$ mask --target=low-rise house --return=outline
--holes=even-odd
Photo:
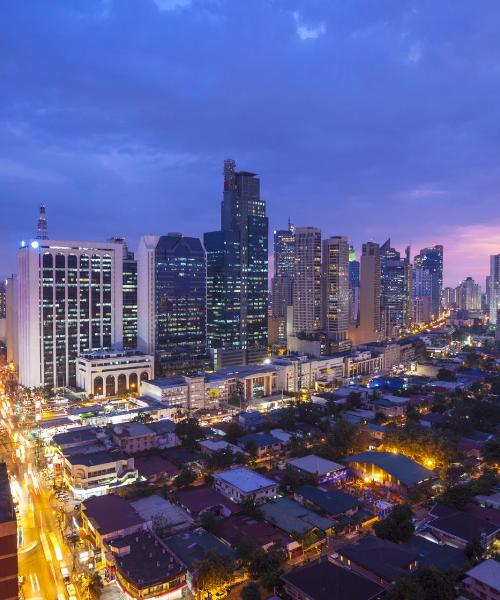
[[[265,418],[260,412],[256,411],[249,411],[240,413],[237,418],[240,425],[246,430],[252,430],[265,424]]]
[[[54,435],[52,442],[53,447],[62,454],[74,453],[79,452],[81,448],[95,445],[98,441],[96,429],[93,427],[76,427],[65,432]]]
[[[115,494],[110,494],[103,496],[95,496],[84,501],[81,508],[82,527],[88,537],[92,539],[96,548],[103,549],[106,540],[134,533],[151,527],[151,521],[141,517],[127,500]]]
[[[380,412],[381,413],[388,418],[398,418],[404,416],[405,412],[405,408],[404,404],[394,402],[394,401],[387,398],[377,398],[377,399],[369,401],[368,406],[376,412]]]
[[[278,485],[276,482],[250,469],[243,467],[238,467],[214,474],[214,488],[236,503],[240,503],[246,500],[251,500],[255,502],[261,502],[275,498],[277,493]]]
[[[109,540],[106,544],[110,551],[110,556],[108,566],[114,569],[117,583],[126,596],[132,598],[160,598],[168,600],[175,600],[184,596],[184,592],[187,588],[187,571],[185,567],[151,531],[143,531]]]
[[[148,423],[148,427],[157,435],[156,446],[161,449],[180,446],[181,442],[176,433],[176,426],[174,422],[169,419],[164,419]]]
[[[275,545],[279,545],[288,549],[288,546],[294,547],[298,545],[287,535],[277,528],[264,521],[259,521],[252,517],[244,515],[233,515],[216,523],[215,534],[234,548],[243,540],[251,540],[257,543],[261,547],[266,550]]]
[[[193,518],[185,511],[180,507],[175,505],[156,494],[151,495],[131,502],[131,505],[134,509],[144,520],[152,523],[153,528],[159,532],[167,529],[169,534],[178,532],[191,528],[194,522]]]
[[[195,518],[197,518],[207,511],[214,512],[215,514],[227,517],[231,515],[241,512],[239,505],[229,499],[224,495],[208,485],[203,485],[190,488],[181,489],[177,491],[177,497],[180,504],[185,510]]]
[[[303,485],[296,490],[294,497],[297,501],[306,506],[309,505],[332,518],[336,518],[344,516],[352,517],[359,509],[359,503],[358,499],[351,495],[336,489],[325,491],[317,487],[310,485]]]
[[[443,571],[449,570],[454,571],[458,571],[462,569],[467,562],[467,558],[463,550],[444,544],[439,544],[431,541],[419,535],[414,535],[409,541],[399,544],[399,548],[418,554],[418,563],[419,567],[434,567]]]
[[[217,452],[223,451],[229,451],[234,454],[239,453],[243,453],[241,448],[222,439],[218,440],[209,439],[205,439],[198,442],[201,452],[206,455],[210,456]]]
[[[383,452],[370,451],[346,457],[345,461],[356,476],[367,482],[374,482],[385,487],[391,488],[406,495],[410,489],[429,484],[435,477],[434,473],[406,456],[390,452]]]
[[[279,455],[283,449],[283,442],[270,434],[261,432],[257,433],[249,433],[239,438],[237,443],[240,448],[244,450],[251,448],[255,449],[256,457],[260,459]]]
[[[384,591],[380,585],[347,569],[337,565],[326,558],[319,560],[285,573],[281,578],[284,584],[284,590],[287,597],[293,600],[343,600],[347,598],[351,600],[375,600],[381,597]]]
[[[500,526],[463,511],[457,511],[454,513],[442,516],[430,521],[427,525],[427,531],[442,543],[446,543],[459,548],[465,548],[470,541],[479,540],[483,545],[485,549],[491,546],[500,532]]]
[[[134,454],[156,448],[157,444],[157,438],[156,434],[149,426],[139,422],[131,422],[112,426],[112,437],[116,445],[124,452],[128,454]]]
[[[315,455],[309,455],[288,460],[286,464],[294,470],[303,475],[313,477],[318,483],[335,482],[339,482],[343,480],[347,477],[347,470],[345,466]]]
[[[481,506],[494,509],[500,512],[500,492],[489,495],[480,495],[475,497],[475,499]]]
[[[289,498],[284,497],[272,502],[267,502],[261,506],[262,513],[265,520],[275,526],[302,542],[311,534],[312,544],[306,542],[305,547],[312,545],[325,543],[326,537],[332,534],[335,523],[332,519],[321,516],[297,502]]]
[[[364,425],[364,429],[368,432],[371,442],[377,445],[383,442],[388,429],[385,426],[369,423]]]
[[[465,591],[473,597],[482,600],[498,600],[500,597],[500,563],[492,559],[488,559],[477,565],[468,571],[465,578],[462,583]]]
[[[149,456],[135,456],[134,459],[135,467],[137,468],[139,476],[150,482],[155,482],[161,480],[171,481],[178,475],[180,474],[181,470],[171,462],[159,455],[151,455]]]
[[[404,549],[395,543],[372,536],[360,537],[357,543],[347,544],[338,548],[336,560],[343,566],[383,587],[388,587],[401,575],[413,573],[418,569],[418,551]]]

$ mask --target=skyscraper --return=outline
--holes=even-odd
[[[411,269],[408,248],[404,259],[399,252],[391,247],[390,238],[380,246],[381,276],[381,310],[383,322],[383,327],[386,337],[392,337],[408,327],[412,319],[412,288]]]
[[[224,186],[221,210],[221,231],[205,233],[204,243],[207,254],[207,332],[209,348],[213,351],[217,364],[256,362],[262,360],[267,351],[268,263],[268,221],[265,204],[260,195],[260,180],[254,173],[237,170],[234,160],[225,160],[224,165]]]
[[[470,311],[477,311],[481,310],[481,293],[480,286],[470,277],[466,277],[459,285],[456,289],[456,295],[458,307],[460,309]]]
[[[122,345],[122,245],[112,242],[105,243],[45,240],[39,239],[30,243],[22,242],[18,254],[18,285],[17,302],[19,373],[20,384],[27,386],[48,385],[52,387],[76,386],[76,356],[97,349],[108,349]]]
[[[359,305],[360,283],[360,262],[357,260],[355,251],[353,246],[350,246],[349,255],[349,291],[350,313],[350,324],[356,326],[359,324]]]
[[[7,294],[6,290],[6,286],[4,282],[0,282],[0,319],[5,319],[6,317],[6,298]]]
[[[347,238],[342,236],[333,236],[323,241],[322,264],[322,273],[323,295],[322,301],[323,325],[330,351],[342,350],[350,347],[350,342],[347,338],[350,320],[349,315],[349,246]]]
[[[431,314],[433,319],[438,318],[441,312],[441,302],[443,282],[443,245],[437,245],[432,247],[422,249],[416,257],[415,255],[414,264],[416,268],[423,268],[429,271],[431,278],[431,292],[430,296]]]
[[[489,300],[489,307],[490,325],[496,325],[497,321],[497,312],[500,307],[500,254],[495,255],[491,255],[490,258]]]
[[[298,333],[311,333],[319,331],[321,326],[321,230],[314,227],[296,227],[294,233],[295,240],[294,253],[295,257],[294,264],[293,311],[293,332]]]
[[[432,309],[431,305],[432,285],[432,277],[429,269],[422,267],[414,266],[412,275],[413,285],[414,322],[421,324],[432,321]]]
[[[286,317],[287,307],[292,305],[293,289],[294,259],[294,238],[293,227],[289,221],[288,229],[274,231],[274,273],[272,281],[272,313],[274,317]]]
[[[170,233],[164,236],[143,236],[140,240],[138,252],[138,341],[139,349],[155,356],[157,374],[180,374],[196,370],[205,366],[206,352],[206,259],[203,247],[199,238],[185,237],[178,233]]]
[[[37,233],[36,238],[43,240],[48,239],[48,230],[46,214],[46,207],[44,203],[41,203],[39,209],[39,216],[37,224]]]
[[[378,243],[368,242],[362,245],[362,254],[360,264],[360,323],[359,330],[356,334],[356,341],[359,343],[366,343],[375,341],[379,341],[382,335],[381,328],[381,270],[380,249]]]
[[[122,244],[123,250],[123,349],[132,349],[137,347],[137,261],[135,260],[134,253],[130,251],[124,238],[120,237],[112,237],[110,241]]]

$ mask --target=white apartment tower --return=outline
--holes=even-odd
[[[294,247],[294,253],[293,314],[293,330],[296,334],[300,332],[311,333],[321,329],[321,230],[313,227],[296,227],[294,233],[295,242]]]
[[[27,386],[51,385],[51,387],[76,386],[76,360],[78,355],[97,349],[121,348],[122,342],[122,244],[110,242],[57,241],[37,238],[29,243],[22,242],[18,254],[18,292],[17,305],[19,372],[20,384]]]
[[[340,344],[346,340],[350,322],[349,307],[349,246],[347,238],[343,236],[333,236],[323,241],[322,264],[323,296],[322,308],[323,316],[323,327],[328,339],[336,344]]]

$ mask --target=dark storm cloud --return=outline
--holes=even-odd
[[[199,235],[218,226],[222,159],[232,155],[241,167],[259,172],[272,226],[284,226],[289,214],[296,224],[320,225],[325,234],[347,234],[357,245],[369,238],[380,242],[390,235],[397,246],[444,242],[448,258],[447,279],[454,284],[462,275],[485,275],[488,251],[500,252],[500,218],[498,211],[500,124],[500,7],[497,2],[330,0],[90,0],[51,2],[6,0],[0,25],[0,200],[2,208],[1,274],[14,269],[17,241],[32,234],[39,200],[47,202],[50,232],[54,237],[98,239],[114,234],[127,235],[134,244],[141,233],[176,231]]]

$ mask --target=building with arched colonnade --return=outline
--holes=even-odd
[[[152,379],[154,367],[154,357],[134,350],[126,351],[115,351],[99,350],[77,357],[77,386],[82,389],[88,394],[92,394],[97,397],[108,396],[115,396],[139,391],[141,382]]]

